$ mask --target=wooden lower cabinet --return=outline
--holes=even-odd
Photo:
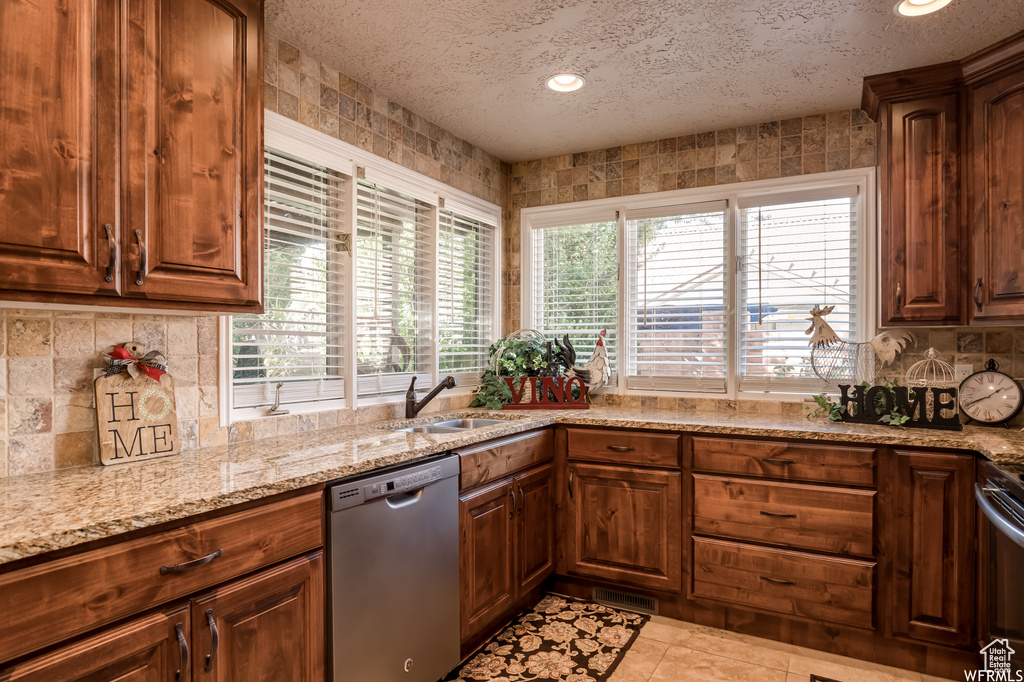
[[[218,682],[271,682],[282,680],[311,682],[323,680],[325,671],[325,581],[323,552],[317,552],[232,583],[193,600],[191,613],[194,648],[192,660],[193,680],[214,680]]]
[[[461,639],[466,642],[495,624],[524,596],[539,585],[552,573],[554,565],[554,532],[551,464],[544,464],[520,474],[465,493],[460,498],[460,586]]]
[[[190,607],[186,604],[138,618],[46,655],[0,671],[0,679],[24,682],[50,682],[73,679],[77,682],[106,682],[110,680],[130,680],[134,682],[161,682],[184,681],[190,679],[188,670],[189,658],[193,655],[190,637]]]
[[[976,526],[975,503],[973,495],[976,458],[970,455],[900,451],[894,452],[895,486],[890,543],[893,551],[892,565],[892,627],[894,634],[934,643],[950,645],[971,645],[975,619],[974,574]]]
[[[668,592],[678,592],[681,588],[681,475],[676,471],[569,462],[567,472],[565,550],[568,574]]]

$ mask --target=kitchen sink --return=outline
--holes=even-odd
[[[388,426],[391,430],[414,433],[431,433],[435,434],[456,433],[502,424],[508,424],[510,420],[474,418],[464,418],[440,421],[435,423],[414,425],[402,427]]]
[[[436,422],[433,426],[461,429],[474,429],[497,425],[510,423],[506,420],[496,419],[488,419],[466,418],[464,419],[459,419]]]

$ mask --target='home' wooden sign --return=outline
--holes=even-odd
[[[518,391],[515,384],[517,379],[510,377],[503,378],[512,395],[513,402],[505,405],[501,409],[589,409],[590,405],[586,400],[587,386],[579,376],[569,378],[563,377],[524,377],[520,379]],[[578,396],[574,397],[572,389],[574,385],[578,386]],[[532,394],[528,395],[526,390],[528,386],[532,387]],[[527,402],[522,401],[527,397]]]

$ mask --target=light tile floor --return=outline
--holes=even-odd
[[[811,674],[844,682],[945,682],[943,679],[805,648],[656,616],[646,625],[608,682],[808,682]]]

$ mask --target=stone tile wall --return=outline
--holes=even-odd
[[[295,46],[267,33],[265,49],[265,108],[434,179],[500,206],[504,206],[509,165],[366,86],[341,73]]]
[[[665,191],[875,166],[878,128],[860,109],[854,109],[789,119],[569,154],[513,164],[511,168],[508,210],[504,220],[503,265],[503,330],[506,335],[522,326],[520,299],[521,270],[520,237],[520,210],[524,208]]]

